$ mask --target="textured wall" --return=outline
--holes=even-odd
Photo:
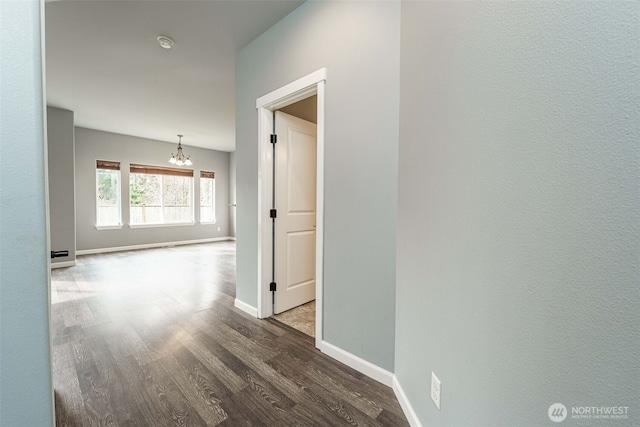
[[[640,426],[640,278],[639,105],[640,27],[637,3],[499,2],[407,2],[402,3],[401,99],[397,271],[396,374],[425,426],[531,426],[552,425],[546,413],[552,403],[559,402],[570,408],[580,406],[629,406],[629,420],[566,420],[563,425]],[[441,411],[429,400],[429,377],[433,370],[442,382]]]
[[[326,101],[325,170],[324,338],[329,342],[388,370],[393,370],[395,274],[395,226],[396,222],[400,12],[400,2],[307,2],[240,52],[236,59],[236,94],[238,228],[237,258],[238,266],[237,297],[251,306],[257,306],[258,276],[258,210],[258,160],[256,99],[280,87],[323,67],[327,67]]]
[[[40,3],[36,1],[1,1],[0,6],[0,37],[2,44],[0,51],[0,157],[2,164],[0,171],[0,420],[1,427],[26,426],[53,426],[53,388],[51,378],[49,330],[49,289],[48,240],[45,181],[46,160],[42,79]]]
[[[205,149],[184,145],[184,153],[191,155],[196,176],[200,170],[212,171],[216,172],[216,224],[198,224],[191,226],[169,226],[132,229],[128,227],[129,219],[129,172],[128,167],[130,163],[171,166],[167,161],[171,154],[176,152],[177,140],[175,144],[124,135],[81,128],[76,128],[76,176],[77,206],[77,249],[81,250],[202,239],[229,236],[229,153]],[[96,198],[95,169],[97,159],[121,161],[122,188],[121,192],[123,209],[122,214],[123,228],[114,230],[99,230],[95,229],[96,215]],[[195,211],[197,221],[199,217],[199,187],[196,179],[194,200],[198,206]]]
[[[69,256],[52,259],[52,263],[72,261],[76,259],[75,208],[74,123],[74,115],[71,111],[48,107],[47,112],[48,175],[49,179],[50,244],[52,250],[69,250]]]

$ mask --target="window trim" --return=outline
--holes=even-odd
[[[164,227],[187,226],[192,226],[197,224],[192,221],[188,222],[182,222],[160,223],[155,223],[133,224],[128,224],[128,227],[132,229],[141,228],[151,228]]]
[[[216,202],[215,198],[216,194],[215,182],[215,172],[209,171],[200,171],[199,178],[199,191],[200,199],[202,198],[202,179],[212,179],[212,203],[213,219],[210,221],[202,221],[202,209],[201,200],[199,200],[198,206],[199,210],[199,223],[203,225],[212,225],[217,223],[216,206]]]
[[[101,226],[97,225],[94,227],[98,230],[107,230],[122,229],[124,225],[120,224],[119,225],[115,225]]]
[[[95,186],[95,225],[96,229],[101,230],[118,229],[122,228],[123,223],[122,220],[122,175],[119,161],[109,161],[96,159]],[[104,170],[117,171],[117,194],[116,196],[117,200],[118,222],[111,224],[98,224],[99,182],[98,178],[99,170]]]

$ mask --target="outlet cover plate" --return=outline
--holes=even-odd
[[[436,377],[434,373],[432,371],[431,382],[431,398],[437,407],[439,409],[440,409],[441,397],[441,384],[440,380]]]

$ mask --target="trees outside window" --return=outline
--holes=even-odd
[[[130,224],[159,224],[193,222],[193,170],[188,170],[158,167],[132,164],[130,172]]]
[[[121,226],[120,173],[120,162],[98,160],[96,164],[96,226],[100,227],[117,226]]]

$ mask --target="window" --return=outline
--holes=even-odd
[[[213,223],[216,221],[215,214],[215,172],[200,171],[200,223]]]
[[[193,223],[193,170],[130,164],[130,224],[158,224]]]
[[[120,166],[120,162],[97,160],[96,165],[96,207],[96,226],[100,227],[121,226]]]

